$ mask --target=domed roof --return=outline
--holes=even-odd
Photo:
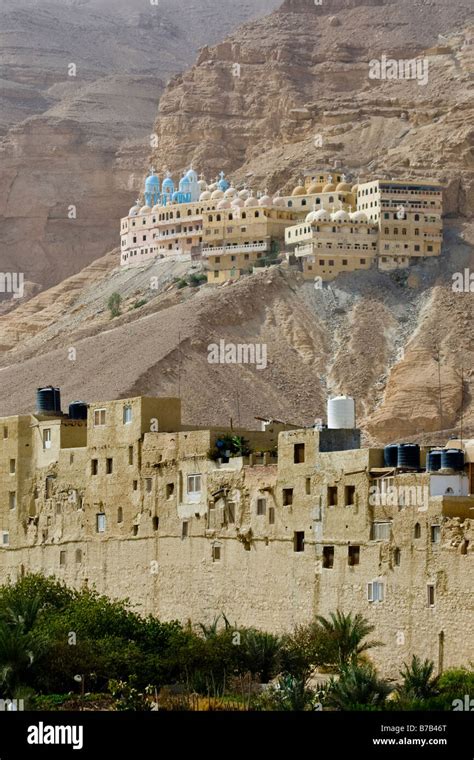
[[[336,190],[336,185],[331,183],[327,183],[323,188],[322,192],[326,193],[327,192],[332,192]]]
[[[197,183],[198,181],[198,176],[196,172],[191,168],[190,168],[186,174],[187,175],[185,175],[189,183]]]
[[[216,182],[215,182],[208,185],[208,190],[212,192],[213,191],[214,191],[219,188],[218,187]]]
[[[312,184],[311,184],[307,191],[308,194],[314,194],[321,193],[323,189],[323,184],[321,183],[314,183]]]
[[[269,206],[273,205],[272,203],[272,199],[269,195],[265,195],[260,198],[258,202],[260,206]]]
[[[164,180],[162,186],[162,191],[165,193],[170,194],[168,193],[173,193],[175,189],[174,183],[170,175],[168,175]]]
[[[148,191],[159,190],[160,186],[160,181],[158,176],[152,171],[147,177],[145,181],[145,190]]]
[[[217,189],[213,191],[211,195],[211,199],[214,200],[222,199],[224,196],[223,190]]]
[[[306,222],[311,222],[316,221],[316,215],[318,212],[313,211],[309,213],[308,213],[305,219]]]
[[[238,197],[231,202],[231,206],[233,207],[237,207],[241,208],[244,207],[244,201],[242,198]]]
[[[251,195],[245,201],[244,206],[247,207],[252,207],[257,206],[259,202],[257,198],[255,196]]]
[[[350,214],[350,218],[352,221],[367,222],[369,221],[367,215],[362,211],[357,211],[355,212]]]
[[[356,184],[351,188],[351,192],[353,193],[357,193],[358,189],[358,184]]]
[[[202,192],[199,199],[201,201],[206,201],[211,199],[211,192],[208,190],[206,190]]]
[[[231,205],[229,200],[225,199],[222,199],[217,205],[217,210],[220,210],[230,208]]]
[[[175,191],[172,195],[172,201],[177,202],[181,201],[180,200],[181,192],[179,191]]]
[[[235,197],[237,191],[236,190],[234,187],[229,187],[224,193],[224,198],[231,198]]]
[[[285,199],[281,196],[275,196],[273,200],[273,205],[276,206],[282,207],[286,207],[286,204]]]
[[[162,207],[161,206],[157,204],[158,205],[153,206],[152,211],[152,213],[156,213],[160,212]]]
[[[151,212],[151,210],[150,206],[146,205],[144,205],[140,210],[139,214],[143,215]]]
[[[340,182],[336,187],[336,191],[350,192],[351,190],[351,185],[348,183],[344,182]]]
[[[180,179],[179,186],[179,190],[182,192],[189,192],[190,185],[190,181],[187,175],[185,175]]]
[[[331,215],[331,220],[340,222],[349,221],[350,221],[350,217],[348,213],[341,209]]]
[[[140,206],[137,204],[130,208],[128,216],[136,216],[140,211]]]
[[[207,182],[204,180],[199,180],[198,183],[198,187],[202,192],[206,190],[207,190]]]
[[[331,219],[330,215],[328,211],[324,209],[319,209],[318,211],[314,212],[314,221],[328,221],[328,223]]]
[[[292,192],[292,196],[296,196],[305,195],[307,191],[305,187],[301,185],[299,185],[294,188]]]
[[[238,195],[241,199],[245,200],[249,197],[250,193],[249,193],[248,189],[244,188],[238,192]]]

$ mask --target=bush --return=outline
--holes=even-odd
[[[115,292],[109,297],[107,306],[110,312],[110,317],[115,318],[121,314],[120,308],[122,299],[119,293]]]
[[[194,273],[189,276],[188,280],[188,284],[192,287],[196,287],[200,285],[204,282],[207,282],[207,277],[205,274],[199,273]]]
[[[133,305],[133,309],[137,309],[147,304],[147,300],[145,299],[140,299],[136,301],[135,301]]]
[[[186,280],[184,279],[179,279],[177,282],[177,288],[180,289],[187,287],[188,284]]]
[[[332,679],[327,686],[324,703],[338,710],[344,711],[384,709],[386,699],[392,689],[386,682],[378,678],[375,668],[371,664],[357,665],[351,664],[342,668],[339,679]]]

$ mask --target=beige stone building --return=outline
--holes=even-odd
[[[0,580],[15,579],[29,571],[52,574],[76,587],[88,584],[113,597],[128,597],[143,610],[168,620],[208,622],[223,611],[232,623],[281,632],[337,609],[362,613],[376,628],[374,636],[386,645],[374,651],[373,657],[384,674],[396,676],[400,665],[414,653],[433,659],[438,669],[465,664],[474,659],[474,641],[469,634],[474,624],[474,443],[451,443],[465,451],[465,463],[447,470],[426,471],[426,450],[416,467],[385,466],[382,449],[360,449],[360,433],[355,427],[298,429],[280,422],[262,422],[262,430],[198,429],[182,424],[179,399],[130,398],[88,405],[86,420],[54,410],[2,419]],[[232,436],[245,437],[234,455],[230,449]]]

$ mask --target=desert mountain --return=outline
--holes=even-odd
[[[200,45],[217,40],[244,20],[275,7],[279,0],[250,0],[246,2],[199,0],[160,0],[159,5],[133,0],[1,0],[0,52],[1,74],[0,85],[0,271],[23,271],[30,293],[58,282],[110,250],[116,243],[118,217],[130,204],[130,193],[140,183],[150,152],[152,127],[159,97],[169,76],[191,64]]]

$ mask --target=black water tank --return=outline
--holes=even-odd
[[[398,457],[398,444],[393,444],[385,446],[384,451],[384,465],[387,467],[397,467]]]
[[[397,467],[405,469],[420,469],[420,447],[416,444],[399,444],[398,448]]]
[[[38,388],[36,394],[36,411],[41,414],[53,414],[56,410],[56,402],[55,389],[51,386],[40,388]]]
[[[441,463],[442,451],[439,449],[435,449],[428,452],[427,463],[427,470],[430,472],[438,471],[441,467]]]
[[[73,420],[87,420],[87,414],[88,406],[85,402],[79,401],[73,401],[69,406],[69,418]]]
[[[456,470],[462,470],[464,467],[464,452],[459,449],[443,449],[441,455],[441,468],[444,469],[450,468]]]

